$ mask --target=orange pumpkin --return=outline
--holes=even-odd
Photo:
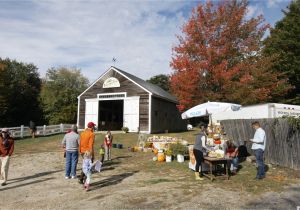
[[[158,149],[153,149],[154,154],[157,155],[158,153]]]
[[[221,140],[214,140],[214,144],[221,144]]]
[[[158,153],[157,157],[159,162],[161,162],[165,161],[165,157],[164,153]]]

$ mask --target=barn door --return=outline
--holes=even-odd
[[[123,125],[124,127],[128,127],[130,132],[138,132],[139,126],[139,97],[128,97],[124,99],[124,121]]]
[[[88,100],[87,102],[86,100],[85,113],[85,127],[87,127],[88,122],[94,122],[98,128],[98,113],[99,101],[97,100]]]

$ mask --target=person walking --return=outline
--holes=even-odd
[[[110,131],[107,131],[107,135],[106,133],[104,140],[105,156],[104,159],[105,161],[110,160],[111,160],[111,152],[113,137]]]
[[[91,184],[92,168],[93,166],[91,158],[92,158],[91,152],[87,150],[84,154],[83,158],[82,169],[82,170],[86,177],[86,180],[84,182],[84,188],[87,192],[89,190],[90,182]]]
[[[14,149],[14,142],[13,138],[9,135],[9,131],[7,128],[3,128],[1,131],[0,140],[0,159],[1,171],[0,176],[2,179],[0,180],[1,186],[5,186],[7,181],[9,165],[10,158],[13,153]]]
[[[70,177],[73,179],[77,178],[76,177],[76,171],[78,159],[78,150],[80,139],[80,138],[77,132],[77,127],[76,125],[72,125],[72,127],[71,131],[66,134],[65,135],[62,141],[62,144],[65,149],[66,155],[66,164],[65,175],[65,179],[70,179]]]
[[[256,158],[256,162],[258,167],[257,174],[255,179],[258,180],[265,178],[265,173],[264,158],[264,154],[266,143],[266,136],[265,132],[261,127],[259,122],[256,121],[252,123],[252,126],[255,130],[254,138],[249,140],[253,143],[251,149],[253,150]]]
[[[202,163],[204,160],[203,154],[203,150],[206,149],[206,140],[207,138],[206,133],[206,129],[205,127],[201,125],[200,128],[200,133],[196,135],[195,144],[194,143],[193,153],[195,157],[196,161],[195,172],[195,179],[198,180],[204,180],[203,175]],[[201,177],[199,174],[199,168],[201,168]]]
[[[91,156],[91,160],[93,163],[94,155],[94,144],[95,136],[94,131],[95,125],[93,122],[89,122],[86,129],[80,135],[79,152],[82,157],[84,157],[85,152],[88,151],[90,152]],[[80,177],[79,178],[79,183],[84,184],[84,180],[85,176],[82,170]]]

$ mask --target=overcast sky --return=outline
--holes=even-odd
[[[171,60],[172,48],[177,43],[176,34],[180,34],[180,28],[190,15],[193,7],[204,1],[174,0],[114,0],[100,1],[60,0],[54,1],[0,0],[0,57],[14,59],[18,61],[35,64],[39,69],[40,77],[44,76],[48,68],[63,66],[80,68],[84,76],[88,77],[91,83],[112,65],[146,80],[156,74],[168,74],[172,72],[169,64]],[[259,0],[250,2],[248,17],[263,14],[267,22],[272,25],[283,17],[281,10],[286,8],[290,0]],[[116,62],[111,61],[116,57]]]

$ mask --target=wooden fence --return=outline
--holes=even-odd
[[[254,121],[260,122],[262,128],[265,130],[267,139],[265,153],[265,159],[267,163],[288,167],[293,169],[300,170],[300,130],[295,128],[288,123],[287,119],[258,119]],[[236,143],[253,138],[255,131],[250,124],[255,120],[246,119],[238,119],[236,120],[225,120],[221,122],[228,137],[234,140]],[[253,154],[250,143],[246,143],[247,148],[249,153]]]
[[[36,129],[36,136],[46,136],[55,134],[64,133],[72,127],[72,124],[61,124],[57,125],[51,125],[37,126]],[[15,138],[22,138],[26,137],[31,136],[30,132],[30,128],[22,125],[19,127],[12,127],[8,128],[11,135]],[[0,129],[1,131],[1,127]]]

